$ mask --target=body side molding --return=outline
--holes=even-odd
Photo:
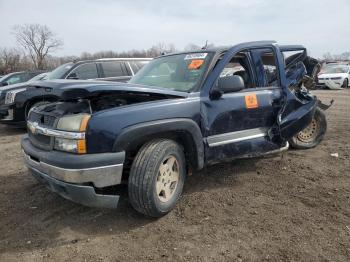
[[[206,138],[209,147],[213,147],[228,144],[242,141],[256,138],[261,137],[267,136],[267,129],[265,128],[253,128],[255,129],[250,129],[237,131],[233,132],[210,136]]]

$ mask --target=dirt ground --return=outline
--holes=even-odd
[[[241,160],[230,163],[216,165],[195,174],[187,179],[183,196],[173,212],[160,219],[148,219],[135,212],[125,198],[117,210],[105,210],[88,208],[70,202],[49,191],[28,174],[21,157],[20,142],[23,130],[10,129],[0,125],[0,261],[268,261],[350,261],[350,118],[350,89],[341,91],[317,91],[316,94],[326,103],[335,98],[335,104],[326,112],[328,119],[328,131],[323,143],[315,149],[304,151],[290,150],[282,155],[274,158]],[[338,153],[340,157],[332,157],[330,153]]]

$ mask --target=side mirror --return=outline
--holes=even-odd
[[[10,84],[8,82],[4,82],[0,85],[2,86],[6,86]]]
[[[244,81],[242,77],[237,75],[229,75],[231,76],[227,76],[219,78],[218,83],[218,90],[222,92],[223,93],[227,93],[239,91],[245,88],[245,86]]]
[[[77,79],[79,79],[76,73],[72,73],[68,75],[67,79],[79,80]]]

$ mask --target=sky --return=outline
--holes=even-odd
[[[339,54],[350,50],[350,0],[243,0],[171,0],[64,0],[0,0],[0,47],[16,47],[16,41],[11,31],[14,25],[34,23],[45,24],[63,40],[64,46],[53,55],[79,55],[83,52],[94,52],[110,50],[117,51],[127,51],[133,49],[147,49],[158,43],[173,44],[178,50],[182,50],[187,44],[192,43],[203,47],[206,40],[218,46],[225,45],[232,45],[242,42],[261,40],[275,40],[282,44],[301,44],[307,47],[311,55],[319,58],[328,51],[334,54]]]

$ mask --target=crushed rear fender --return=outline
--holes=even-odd
[[[318,105],[318,101],[316,98],[306,103],[298,106],[298,101],[295,102],[295,108],[292,112],[288,114],[281,120],[279,124],[280,130],[280,136],[285,140],[289,139],[301,131],[308,126],[311,122],[313,118],[316,109]]]

